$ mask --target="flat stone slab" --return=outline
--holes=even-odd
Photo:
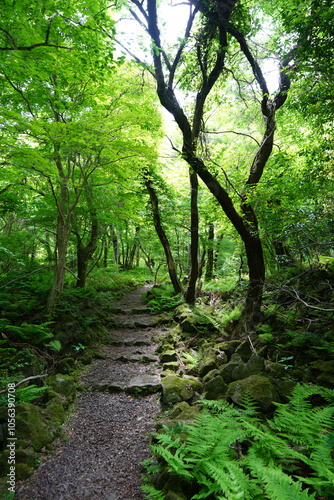
[[[100,383],[96,383],[91,385],[90,387],[92,391],[105,392],[116,393],[124,391],[124,385],[120,383],[116,382],[102,382]]]
[[[119,361],[125,363],[129,362],[133,363],[137,362],[142,363],[148,363],[157,362],[158,358],[157,357],[152,355],[152,356],[145,354],[132,354],[128,355],[121,355],[120,357],[116,358],[116,361]]]
[[[161,384],[159,375],[149,375],[143,374],[145,375],[139,375],[132,378],[127,384],[125,391],[130,394],[148,394],[161,391]]]

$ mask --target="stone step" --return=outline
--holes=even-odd
[[[103,381],[95,383],[90,385],[90,389],[93,391],[102,392],[108,392],[112,393],[125,392],[129,394],[139,395],[143,395],[150,394],[161,391],[162,389],[161,383],[159,375],[152,375],[145,374],[141,375],[137,375],[133,377],[127,381]]]

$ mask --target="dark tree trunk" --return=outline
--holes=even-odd
[[[189,171],[191,194],[191,235],[190,256],[191,266],[189,282],[185,295],[185,299],[187,303],[192,304],[196,301],[196,283],[198,278],[199,268],[198,260],[199,242],[199,226],[198,203],[198,180],[197,175],[191,168]]]
[[[136,252],[138,248],[138,234],[140,230],[140,227],[136,227],[135,230],[134,242],[129,251],[127,254],[127,258],[123,268],[126,270],[130,270],[133,268]]]
[[[115,264],[118,265],[120,264],[120,256],[119,245],[116,231],[112,224],[111,226],[110,224],[111,238],[113,247],[114,259]]]
[[[87,274],[88,263],[91,259],[97,247],[98,242],[99,230],[99,222],[97,216],[96,210],[92,210],[90,214],[91,216],[91,227],[90,236],[89,240],[85,246],[83,245],[83,241],[79,234],[76,232],[77,240],[77,280],[76,287],[80,288],[84,288],[86,284],[86,280]]]
[[[239,214],[231,198],[215,176],[211,174],[202,158],[196,153],[198,141],[203,125],[203,116],[206,99],[214,87],[225,67],[225,59],[228,43],[228,35],[235,39],[249,64],[262,94],[261,112],[265,122],[265,129],[262,141],[253,160],[248,178],[245,183],[247,187],[256,185],[259,181],[272,150],[275,127],[275,113],[285,102],[290,84],[286,68],[287,64],[284,60],[280,68],[280,92],[271,100],[266,82],[260,67],[252,53],[245,38],[229,20],[235,4],[234,0],[230,1],[227,9],[225,2],[205,2],[201,0],[194,0],[195,9],[190,14],[184,38],[189,38],[196,11],[200,10],[216,30],[217,45],[222,49],[212,52],[213,62],[207,65],[207,39],[203,38],[204,45],[199,41],[196,46],[197,67],[200,83],[196,98],[192,123],[188,119],[178,101],[174,92],[174,79],[177,66],[180,62],[185,43],[181,42],[175,58],[172,64],[167,60],[167,54],[162,50],[157,17],[157,0],[147,0],[147,10],[145,14],[148,25],[148,30],[155,47],[152,52],[158,96],[162,105],[172,114],[183,136],[182,155],[189,165],[198,175],[216,199],[241,238],[245,246],[249,271],[249,286],[247,294],[245,311],[251,325],[260,311],[265,273],[263,252],[254,213],[248,202],[246,189],[243,198],[242,214]],[[165,78],[164,63],[167,69]],[[131,1],[138,6],[136,0]],[[144,10],[143,3],[139,7]]]
[[[149,194],[152,210],[155,229],[162,245],[165,253],[169,274],[175,293],[181,293],[182,289],[177,275],[176,268],[172,254],[168,238],[162,226],[159,208],[159,204],[158,200],[149,172],[146,172],[144,176],[145,184]]]
[[[207,281],[212,280],[213,276],[214,264],[214,235],[215,237],[214,228],[214,222],[209,222],[208,238],[207,259],[207,263],[206,267],[205,278]]]

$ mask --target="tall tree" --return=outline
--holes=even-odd
[[[248,192],[260,181],[264,168],[272,150],[276,125],[275,118],[276,112],[285,102],[290,83],[287,74],[287,61],[282,61],[280,68],[280,92],[271,99],[264,75],[248,41],[242,31],[243,27],[234,2],[219,1],[209,3],[198,0],[191,3],[187,25],[184,34],[171,60],[168,52],[162,45],[158,19],[158,9],[156,0],[148,0],[143,3],[133,0],[132,4],[137,10],[136,16],[145,25],[151,40],[154,71],[152,71],[156,80],[158,96],[163,107],[172,114],[182,134],[183,141],[182,148],[182,156],[215,197],[226,215],[237,231],[245,246],[249,271],[249,282],[244,315],[246,326],[256,320],[260,311],[265,274],[265,268],[262,245],[260,240],[258,222],[254,209],[248,200]],[[200,137],[205,130],[204,123],[205,106],[219,80],[226,72],[228,60],[229,48],[236,48],[236,43],[250,67],[260,92],[260,112],[264,122],[264,130],[262,139],[251,163],[248,175],[245,180],[241,200],[240,213],[228,192],[209,167],[209,163],[201,152],[199,146]],[[176,78],[182,68],[184,73],[188,73],[186,51],[194,39],[191,74],[196,75],[194,84],[187,86],[195,93],[191,115],[187,114],[175,94]],[[196,17],[200,18],[200,29],[193,31]]]

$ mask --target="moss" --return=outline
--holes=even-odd
[[[204,352],[201,361],[199,362],[198,369],[198,373],[200,377],[203,377],[208,373],[213,370],[217,368],[216,357],[216,353],[214,349],[215,348],[209,347]]]
[[[195,377],[189,376],[181,377],[177,375],[168,375],[163,378],[161,382],[163,391],[162,398],[163,402],[168,404],[175,403],[182,401],[188,401],[193,397],[195,392],[201,389],[202,385]]]
[[[61,374],[68,374],[72,372],[74,370],[75,366],[75,359],[71,357],[67,357],[69,358],[64,358],[58,363],[57,368],[57,372]]]
[[[43,416],[39,408],[29,403],[25,402],[26,403],[19,403],[16,408],[16,438],[24,440],[29,440],[35,451],[39,451],[45,446],[53,441],[58,432],[59,426],[54,422],[46,420]]]
[[[261,410],[265,412],[271,410],[273,407],[273,402],[281,402],[279,395],[272,383],[267,377],[260,375],[252,375],[250,377],[230,383],[227,393],[227,397],[231,399],[234,403],[239,404],[241,403],[244,396],[249,395],[257,402]]]
[[[223,378],[219,375],[218,375],[207,382],[204,387],[204,395],[205,399],[213,400],[220,399],[224,398],[227,392],[228,388],[228,387]]]
[[[66,418],[65,411],[62,402],[61,398],[58,396],[52,399],[46,404],[46,408],[45,412],[46,412],[50,419],[60,424],[64,423]]]
[[[69,401],[73,401],[76,393],[76,385],[75,378],[71,376],[64,374],[57,374],[47,378],[46,382],[49,387],[56,392],[66,397]]]
[[[163,363],[176,362],[177,360],[177,355],[176,351],[172,349],[168,349],[161,353],[160,357],[160,361]]]

